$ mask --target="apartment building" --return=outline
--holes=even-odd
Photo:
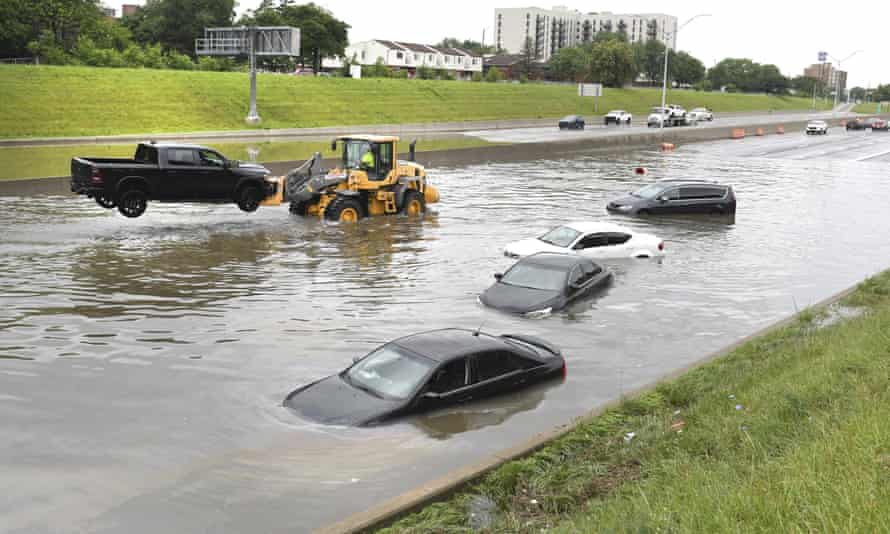
[[[436,70],[441,70],[450,72],[460,79],[470,79],[475,72],[481,73],[483,69],[483,57],[461,49],[437,47],[428,45],[375,39],[351,44],[346,48],[344,57],[355,63],[367,66],[376,64],[379,58],[388,67],[399,70],[407,70],[410,77],[415,76],[417,68],[423,66]],[[326,62],[326,66],[333,66],[334,62]]]
[[[527,42],[536,60],[547,61],[559,49],[592,41],[598,32],[621,32],[627,35],[629,42],[634,43],[657,39],[672,49],[676,49],[677,18],[670,15],[654,13],[634,14],[615,14],[610,12],[584,13],[561,6],[556,6],[552,9],[530,8],[495,8],[495,44],[503,52],[515,54],[523,53]]]
[[[842,93],[846,90],[847,80],[847,72],[840,70],[834,68],[831,62],[813,64],[804,69],[804,76],[813,79],[821,81],[826,86],[833,89],[837,87]]]

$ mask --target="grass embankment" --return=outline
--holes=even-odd
[[[67,176],[70,172],[70,158],[84,156],[112,158],[116,157],[127,158],[132,157],[135,150],[135,143],[116,145],[98,145],[94,144],[38,147],[20,147],[0,148],[0,181],[33,178]],[[263,162],[300,160],[309,158],[317,151],[322,153],[323,157],[334,157],[338,155],[331,151],[329,142],[313,142],[302,141],[298,142],[205,143],[232,159],[249,160],[248,148],[259,149],[257,160]],[[426,152],[494,145],[480,139],[470,138],[447,138],[443,139],[426,140],[420,139],[417,146],[419,152]]]
[[[854,112],[864,114],[871,114],[886,113],[890,110],[888,110],[887,106],[880,106],[879,108],[879,103],[873,102],[869,103],[864,103],[856,105],[853,109]]]
[[[9,65],[0,67],[0,138],[114,135],[129,133],[182,132],[243,129],[249,93],[248,80],[245,73],[227,73],[132,69]],[[265,128],[287,128],[346,125],[556,117],[572,113],[593,113],[594,99],[577,97],[575,85],[501,84],[419,80],[318,78],[270,74],[258,75],[258,109]],[[719,112],[809,109],[812,101],[805,98],[785,98],[751,95],[672,91],[668,101],[689,107],[708,106]],[[612,108],[624,108],[640,116],[661,100],[658,89],[607,89],[598,104],[601,114]]]
[[[729,354],[589,421],[526,459],[509,462],[445,502],[434,504],[396,523],[388,532],[584,532],[885,532],[890,518],[890,394],[890,270],[862,284],[843,304],[862,308],[863,315],[820,328],[820,311],[805,311],[793,324],[750,342]],[[470,502],[487,499],[496,503],[495,521],[486,528],[472,528]]]

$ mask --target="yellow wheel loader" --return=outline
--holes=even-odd
[[[415,216],[423,214],[427,205],[439,201],[439,190],[428,183],[424,167],[415,162],[415,141],[410,144],[410,161],[397,160],[399,138],[390,136],[355,135],[338,137],[332,141],[331,147],[335,152],[340,149],[341,157],[338,167],[324,173],[319,170],[321,157],[318,153],[310,160],[284,177],[280,200],[290,202],[290,212],[303,216],[319,216],[331,221],[354,222],[364,217],[399,213]]]

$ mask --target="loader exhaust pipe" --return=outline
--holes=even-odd
[[[409,145],[409,159],[412,163],[416,161],[416,156],[415,149],[417,141],[417,139],[414,139]]]

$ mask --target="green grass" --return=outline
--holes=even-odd
[[[385,532],[479,532],[470,525],[470,502],[485,497],[498,505],[494,523],[484,532],[679,532],[884,532],[890,518],[890,402],[890,270],[862,284],[843,304],[861,307],[862,315],[819,327],[824,311],[804,312],[793,324],[751,341],[735,351],[582,424],[578,428],[525,459],[509,462],[453,497],[400,520]]]
[[[127,144],[101,145],[94,144],[55,146],[0,148],[0,181],[33,178],[67,176],[70,172],[70,158],[83,156],[100,157],[132,157],[135,149],[135,143]],[[309,158],[318,150],[325,157],[335,157],[328,142],[315,142],[300,141],[288,142],[219,143],[210,145],[232,159],[249,160],[248,147],[260,150],[256,160],[263,162],[303,160]],[[452,138],[425,140],[420,138],[417,146],[418,152],[426,152],[494,145],[479,138]]]
[[[0,65],[0,138],[80,136],[245,129],[244,119],[247,110],[248,84],[247,74],[136,69]],[[496,84],[421,80],[318,78],[270,74],[258,75],[258,108],[265,128],[277,128],[522,118],[550,118],[572,113],[592,113],[595,101],[577,97],[574,85],[516,84]],[[808,109],[812,102],[806,98],[672,91],[668,101],[689,107],[708,106],[719,112]],[[659,89],[607,89],[598,104],[601,114],[612,108],[624,108],[640,116],[661,100]]]
[[[859,104],[854,107],[853,111],[857,113],[867,114],[886,113],[890,111],[886,106],[882,106],[880,112],[878,106],[880,104],[873,102],[871,103],[865,103]]]

